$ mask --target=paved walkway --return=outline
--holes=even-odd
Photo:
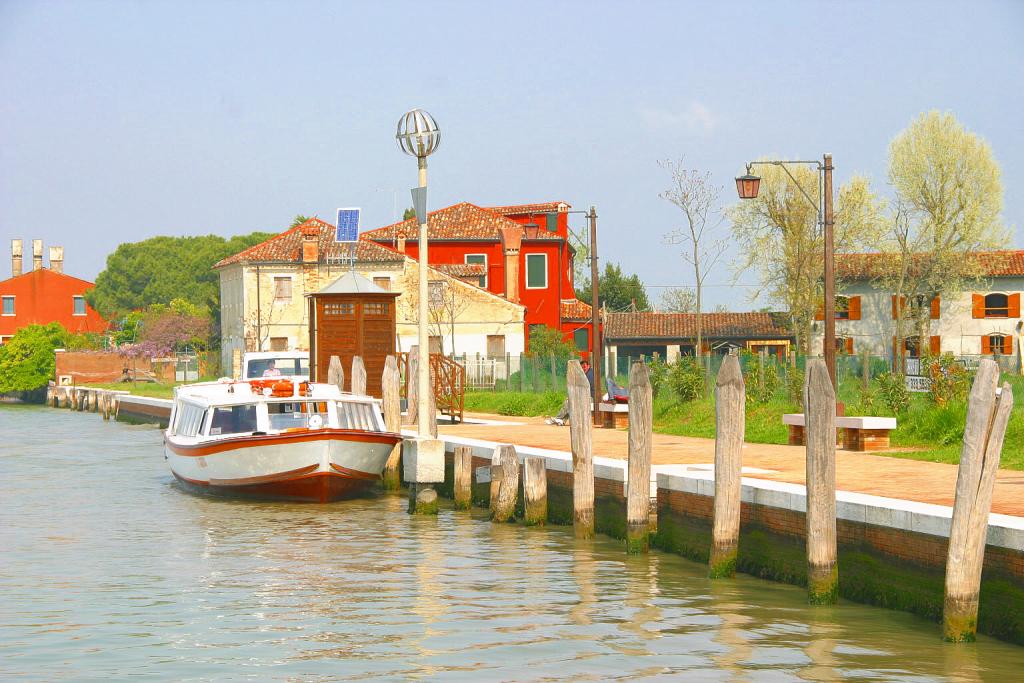
[[[837,487],[842,490],[949,506],[953,506],[958,466],[840,450],[837,454]],[[439,425],[440,433],[563,451],[570,451],[569,427],[545,425],[542,418],[513,418],[491,415],[471,414],[466,417],[483,418],[496,424]],[[805,484],[805,451],[803,447],[767,444],[746,444],[743,454],[743,465],[769,470],[755,478]],[[710,439],[653,434],[653,464],[706,464],[714,461],[714,441]],[[993,501],[993,512],[1024,517],[1024,471],[999,470]],[[627,458],[627,433],[623,430],[595,428],[593,432],[595,455],[620,459]]]

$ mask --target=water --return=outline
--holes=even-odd
[[[159,430],[104,422],[97,415],[2,405],[0,419],[0,680],[109,680],[136,678],[174,681],[411,679],[444,680],[660,679],[711,680],[1018,680],[1024,668],[1024,648],[987,639],[971,646],[942,644],[937,625],[905,614],[848,603],[832,608],[808,608],[801,589],[741,576],[734,581],[708,582],[704,567],[664,553],[626,559],[619,543],[604,539],[578,543],[567,528],[530,529],[489,523],[483,515],[443,511],[436,519],[408,517],[399,495],[323,506],[237,502],[194,496],[177,489],[163,462]]]

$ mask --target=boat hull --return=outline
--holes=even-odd
[[[317,502],[327,502],[353,497],[365,492],[377,481],[394,447],[402,438],[396,434],[326,429],[304,432],[240,437],[195,444],[177,442],[170,437],[165,440],[165,454],[174,476],[188,488],[208,493],[254,498]]]

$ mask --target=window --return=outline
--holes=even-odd
[[[986,318],[1003,318],[1008,317],[1009,311],[1009,299],[1008,295],[1000,293],[992,293],[984,296],[984,314]]]
[[[487,258],[486,254],[466,254],[464,257],[465,264],[478,264],[484,266],[484,275],[479,278],[478,286],[485,289],[487,285]]]
[[[844,354],[853,355],[853,339],[850,337],[837,337],[834,339],[836,352],[840,354]]]
[[[526,289],[543,289],[547,288],[547,254],[528,254],[525,256],[526,262]]]
[[[436,280],[428,283],[429,285],[428,294],[428,305],[432,308],[440,308],[444,306],[445,288],[446,282]]]
[[[85,300],[83,296],[73,296],[73,316],[86,316],[86,304]]]
[[[267,404],[270,428],[274,430],[295,429],[304,429],[309,427],[309,418],[316,414],[321,417],[321,425],[327,425],[327,402],[281,402]]]
[[[373,283],[377,286],[386,291],[391,291],[391,277],[373,277]]]
[[[4,296],[0,298],[0,314],[7,316],[11,316],[15,315],[15,296]]]
[[[505,358],[505,335],[487,335],[487,356],[490,358]]]
[[[987,336],[987,349],[983,343],[983,354],[1006,355],[1012,353],[1011,343],[1012,344],[1011,338],[1005,335],[997,334]]]
[[[920,343],[919,337],[915,336],[909,336],[904,341],[904,346],[907,357],[914,358],[919,358],[921,354]]]
[[[274,289],[274,299],[275,303],[290,303],[292,299],[292,277],[284,276],[282,277],[274,277],[273,283]]]
[[[373,316],[387,316],[389,311],[388,302],[368,302],[363,304],[363,311],[364,315]]]
[[[575,330],[573,334],[575,347],[577,351],[589,351],[589,328],[580,328]]]
[[[180,405],[176,413],[175,420],[174,434],[193,437],[200,433],[203,420],[206,414],[206,410],[201,407],[186,403]]]
[[[251,404],[226,407],[218,407],[213,410],[209,435],[222,435],[242,433],[251,433],[257,430],[256,406]]]
[[[270,351],[288,351],[288,337],[270,337]]]
[[[350,302],[344,302],[340,303],[325,303],[323,311],[325,316],[350,316],[354,315],[354,303]]]
[[[381,431],[377,423],[374,412],[369,404],[350,401],[342,401],[337,404],[337,414],[340,428],[370,431]]]
[[[840,320],[850,320],[850,301],[849,297],[843,296],[836,296],[834,305],[835,313],[835,319]]]
[[[10,334],[6,336],[0,336],[0,346],[1,346],[11,339],[11,338]]]

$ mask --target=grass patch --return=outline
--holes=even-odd
[[[564,393],[550,391],[542,393],[512,392],[477,392],[466,392],[464,408],[468,411],[480,412],[510,416],[552,416],[558,413],[566,397]]]

